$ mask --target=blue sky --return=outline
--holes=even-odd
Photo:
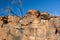
[[[51,15],[55,15],[60,16],[60,0],[21,0],[21,6],[23,13],[23,15],[25,15],[27,11],[31,9],[38,10],[41,12],[44,12],[45,11],[51,14]],[[9,15],[9,11],[5,12],[4,12],[6,7],[11,6],[12,10],[15,16],[16,15],[18,16],[21,15],[19,9],[19,5],[18,7],[17,3],[13,5],[11,4],[12,2],[12,0],[0,0],[0,16],[7,15]],[[15,2],[17,2],[16,0]]]

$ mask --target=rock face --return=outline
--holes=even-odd
[[[23,17],[23,18],[16,16],[11,16],[13,15],[8,16],[0,17],[0,40],[60,40],[60,17],[58,16],[52,16],[46,12],[44,12],[40,13],[39,11],[35,10],[29,10],[26,15],[26,16]]]

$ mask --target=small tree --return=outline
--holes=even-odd
[[[12,7],[15,3],[16,4],[19,6],[21,16],[23,17],[22,5],[21,0],[13,0],[12,3]]]

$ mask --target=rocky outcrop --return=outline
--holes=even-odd
[[[13,15],[8,16],[0,17],[0,40],[60,40],[60,17],[58,16],[53,16],[49,14],[46,12],[44,12],[40,13],[39,11],[35,10],[29,10],[26,15],[26,16],[23,17],[23,18],[16,16],[11,16]]]

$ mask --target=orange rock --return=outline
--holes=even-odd
[[[20,21],[20,17],[16,16],[13,16],[11,15],[7,17],[6,16],[4,17],[0,17],[0,36],[0,40],[60,40],[60,22],[59,24],[60,20],[60,17],[58,16],[49,16],[51,15],[46,12],[43,12],[41,15],[40,12],[36,10],[29,10],[26,15],[27,16],[23,17]],[[6,24],[4,24],[4,20],[5,21],[9,22]],[[4,27],[1,28],[2,25]],[[48,19],[49,19],[49,20],[48,21]]]
[[[36,10],[30,10],[28,11],[26,16],[30,16],[31,15],[37,17],[41,16],[40,15],[40,12]]]
[[[49,21],[50,14],[49,14],[46,12],[42,12],[40,18],[41,16],[41,19],[47,20],[48,19]]]

